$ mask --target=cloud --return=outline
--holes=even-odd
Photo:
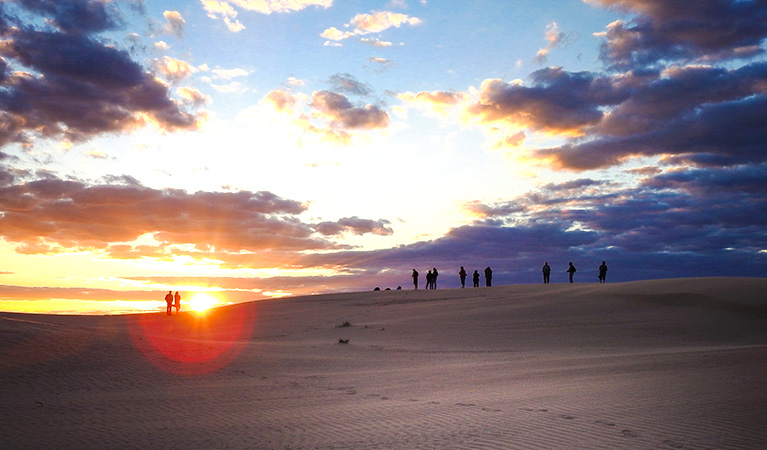
[[[540,282],[540,265],[547,260],[565,278],[564,271],[568,261],[575,261],[583,281],[592,281],[583,269],[591,267],[596,282],[597,267],[602,260],[608,260],[614,281],[656,278],[698,276],[760,276],[767,267],[767,238],[761,230],[767,214],[767,165],[677,170],[649,176],[637,185],[625,185],[592,178],[584,178],[545,185],[507,201],[495,203],[467,202],[463,207],[479,218],[474,223],[455,228],[442,237],[394,248],[368,251],[340,251],[327,254],[307,255],[301,262],[302,266],[342,268],[365,272],[369,278],[385,280],[394,285],[406,282],[410,267],[431,267],[436,264],[442,272],[463,265],[468,269],[492,266],[500,284]]]
[[[371,57],[367,59],[373,65],[365,67],[376,73],[384,73],[390,68],[394,67],[396,64],[392,61],[386,58],[380,57]]]
[[[422,109],[436,113],[443,116],[459,107],[465,106],[465,103],[469,100],[469,96],[465,93],[453,91],[422,91],[417,93],[406,92],[397,95],[397,98],[409,105]]]
[[[333,0],[232,0],[228,1],[210,0],[200,0],[209,17],[213,19],[223,19],[229,30],[233,32],[239,32],[246,27],[237,19],[238,13],[235,7],[248,11],[255,11],[263,14],[296,12],[312,6],[327,8],[332,5]]]
[[[328,81],[331,87],[336,91],[354,95],[365,96],[370,95],[373,91],[372,87],[368,84],[358,81],[353,75],[346,73],[339,73],[330,77]]]
[[[178,83],[191,76],[195,71],[194,67],[187,62],[166,56],[156,62],[156,68],[164,77],[173,83]]]
[[[312,135],[329,142],[348,146],[357,135],[387,128],[390,123],[389,115],[382,107],[370,104],[354,104],[343,94],[324,90],[312,92],[311,97],[304,94],[295,94],[289,91],[277,89],[270,92],[261,100],[260,105],[280,114],[283,118],[288,117],[294,127],[302,132],[296,134]],[[359,92],[367,92],[367,86],[351,78],[342,75],[332,78],[332,82],[347,90]]]
[[[147,72],[125,52],[91,37],[88,33],[107,29],[115,23],[105,11],[106,6],[100,2],[74,2],[68,6],[52,6],[52,2],[26,2],[22,5],[33,7],[29,12],[50,12],[61,31],[43,31],[27,26],[15,26],[9,22],[0,23],[0,29],[5,39],[0,49],[0,55],[4,58],[0,64],[0,138],[0,145],[16,142],[29,143],[33,136],[58,137],[71,141],[84,140],[99,134],[128,131],[151,122],[163,130],[195,129],[202,117],[185,112],[170,96],[168,86]]]
[[[283,199],[269,192],[241,192],[231,193],[199,192],[192,194],[178,190],[158,190],[135,185],[89,185],[82,182],[49,178],[0,187],[0,234],[8,241],[29,245],[50,244],[67,249],[103,249],[112,243],[129,242],[149,233],[159,242],[169,245],[191,244],[229,251],[251,250],[267,248],[330,248],[334,245],[326,241],[312,237],[313,228],[295,217],[306,210],[306,206],[296,201]]]
[[[599,169],[621,164],[633,158],[650,156],[663,157],[666,163],[684,163],[700,165],[727,165],[765,161],[758,143],[765,138],[764,128],[759,125],[764,120],[767,97],[767,63],[757,62],[735,68],[726,68],[698,65],[672,66],[662,70],[652,69],[609,75],[593,72],[568,72],[555,67],[541,69],[531,74],[529,86],[520,81],[485,80],[480,87],[477,101],[466,108],[466,119],[492,131],[497,124],[506,128],[509,135],[516,137],[505,146],[517,147],[526,136],[519,132],[559,136],[565,141],[559,145],[526,149],[527,158],[559,168],[578,170]]]
[[[231,69],[221,69],[217,68],[212,70],[215,78],[229,80],[239,77],[243,77],[249,75],[249,73],[247,70],[239,68]]]
[[[420,19],[415,17],[411,17],[404,14],[387,11],[375,11],[371,14],[358,14],[351,19],[350,23],[345,26],[352,28],[352,31],[342,31],[335,27],[331,27],[325,30],[320,36],[331,41],[340,41],[351,37],[383,32],[392,27],[398,28],[404,25],[416,26],[424,22]]]
[[[364,44],[373,46],[374,47],[390,47],[393,45],[392,42],[386,41],[381,41],[380,39],[360,38],[359,41],[360,42]]]
[[[178,37],[182,37],[184,33],[185,29],[185,21],[179,12],[175,11],[166,11],[162,14],[166,20],[166,24],[165,29],[168,33]]]
[[[200,261],[207,260],[227,267],[272,268],[293,265],[302,258],[301,253],[310,250],[341,250],[349,247],[327,239],[348,233],[359,235],[371,234],[385,236],[394,233],[387,219],[371,220],[355,216],[312,224],[299,218],[309,208],[305,203],[283,198],[267,191],[211,192],[200,191],[193,193],[175,189],[152,189],[127,176],[105,178],[106,184],[91,184],[75,180],[63,180],[51,175],[25,182],[11,174],[11,169],[0,165],[0,202],[0,238],[15,245],[16,252],[24,254],[53,254],[77,251],[94,251],[114,259],[132,259],[149,258],[169,261],[182,256]]]
[[[216,0],[200,0],[208,16],[212,19],[217,19],[221,18],[231,32],[237,32],[242,31],[246,27],[237,19],[238,13],[229,3]]]
[[[184,101],[194,106],[202,106],[211,103],[211,99],[209,95],[204,94],[196,88],[186,87],[181,87],[176,90],[179,97]]]
[[[354,106],[344,95],[328,91],[317,91],[312,94],[312,101],[309,105],[316,110],[315,116],[329,123],[330,127],[335,129],[350,130],[369,130],[388,127],[389,121],[389,117],[387,113],[379,107],[369,104],[362,107]]]
[[[410,25],[414,26],[422,23],[421,19],[415,17],[411,17],[404,14],[385,11],[379,11],[372,14],[357,14],[350,22],[358,34],[379,33],[393,27],[399,28],[403,25]]]
[[[605,40],[602,50],[603,59],[615,67],[636,67],[655,63],[662,60],[702,60],[715,61],[751,57],[765,52],[761,45],[767,35],[767,8],[762,0],[750,1],[703,0],[690,3],[661,0],[586,0],[587,2],[602,6],[612,7],[635,15],[631,22],[617,21],[609,25],[606,32],[596,34]]]
[[[96,33],[117,28],[120,20],[114,5],[107,2],[87,0],[52,1],[28,0],[17,0],[17,3],[30,12],[46,18],[63,33],[78,35]]]
[[[548,45],[537,52],[533,60],[535,63],[542,65],[548,61],[548,53],[555,48],[566,44],[578,38],[578,33],[567,33],[560,31],[556,22],[553,22],[547,26],[546,39],[548,41]]]
[[[467,112],[481,123],[503,122],[520,129],[527,128],[532,130],[565,135],[583,135],[586,128],[598,124],[604,116],[603,107],[618,102],[621,97],[609,79],[595,76],[587,72],[574,73],[565,71],[560,67],[541,69],[530,75],[535,85],[528,87],[517,81],[508,83],[497,79],[484,80],[481,86],[478,102],[468,107]],[[622,97],[628,97],[627,91]]]
[[[394,233],[388,220],[380,220],[376,221],[368,219],[363,219],[356,217],[343,218],[333,222],[322,222],[314,226],[321,235],[330,236],[340,235],[346,233],[351,233],[356,235],[371,234],[386,236]]]
[[[644,133],[618,137],[607,136],[580,143],[574,142],[558,147],[540,149],[535,152],[537,157],[548,159],[560,167],[578,170],[594,169],[616,165],[632,157],[666,155],[668,162],[686,162],[703,166],[733,165],[752,162],[759,163],[767,160],[767,155],[762,151],[767,132],[762,125],[767,109],[767,95],[759,95],[742,99],[713,104],[700,105],[698,109],[673,118]]]
[[[232,3],[246,10],[255,11],[264,14],[270,14],[275,12],[284,13],[300,11],[308,7],[315,6],[326,8],[332,6],[333,0],[231,0]]]
[[[274,109],[280,112],[285,112],[292,113],[297,101],[295,97],[286,91],[282,90],[273,90],[261,101],[272,105]]]

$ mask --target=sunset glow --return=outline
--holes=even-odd
[[[184,311],[301,294],[412,287],[410,270],[439,267],[443,287],[458,287],[457,270],[493,267],[495,284],[539,282],[541,265],[548,260],[559,283],[569,260],[591,273],[607,259],[612,281],[693,276],[763,276],[767,271],[767,198],[767,126],[767,14],[763,1],[701,0],[683,8],[671,0],[561,0],[542,2],[333,1],[187,2],[161,0],[137,4],[133,0],[48,2],[0,1],[0,85],[0,308],[5,311],[92,314],[163,311],[166,291],[207,292],[215,300],[184,297]]]
[[[219,304],[219,301],[215,298],[208,294],[202,293],[198,293],[193,296],[189,302],[188,308],[192,311],[199,312],[203,312]]]

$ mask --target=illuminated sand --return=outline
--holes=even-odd
[[[535,285],[456,290],[368,292],[275,300],[225,308],[200,316],[189,314],[169,318],[161,314],[118,317],[40,316],[0,313],[0,427],[0,448],[145,449],[488,449],[616,448],[751,449],[767,447],[767,279],[686,279],[615,284]]]

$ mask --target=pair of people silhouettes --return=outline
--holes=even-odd
[[[486,282],[486,286],[490,287],[492,278],[492,269],[488,266],[484,271]],[[473,287],[479,287],[480,273],[476,269],[472,275]],[[463,266],[461,266],[459,273],[462,289],[465,285],[465,281],[467,274]]]
[[[176,290],[175,296],[170,290],[165,297],[167,307],[166,312],[167,315],[171,315],[174,306],[176,310],[176,314],[178,314],[181,306],[181,297],[180,293]]]
[[[438,272],[436,268],[431,269],[433,270],[429,270],[426,276],[426,289],[436,289],[437,283]],[[412,277],[415,291],[418,289],[419,272],[413,268],[411,277]]]

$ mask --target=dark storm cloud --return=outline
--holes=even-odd
[[[5,14],[5,21],[0,26],[0,33],[5,40],[0,50],[3,59],[0,76],[0,145],[16,142],[28,143],[33,135],[81,140],[103,133],[127,131],[152,122],[164,130],[191,129],[197,127],[199,118],[180,109],[179,104],[171,98],[168,87],[146,71],[125,52],[101,41],[92,33],[113,28],[116,22],[107,10],[109,4],[102,2],[74,2],[27,1],[19,3],[28,9],[25,14],[49,14],[59,29],[53,30],[35,28],[10,14],[8,7],[0,6]]]
[[[699,0],[691,2],[684,0],[587,0],[592,3],[615,7],[637,15],[630,22],[617,21],[611,24],[602,36],[606,39],[602,51],[603,58],[610,64],[617,67],[634,67],[657,63],[662,60],[695,59],[711,61],[749,57],[765,52],[760,46],[767,35],[767,0],[734,1],[730,0]]]
[[[556,148],[540,149],[535,152],[539,157],[553,159],[558,166],[576,170],[596,169],[618,164],[630,157],[643,156],[669,155],[704,166],[734,165],[751,162],[760,163],[767,159],[763,144],[767,141],[767,129],[763,125],[767,120],[767,95],[754,95],[743,99],[713,104],[702,104],[694,110],[656,123],[655,127],[645,132],[621,137],[609,136],[596,137],[582,143],[576,141]]]
[[[66,33],[77,34],[84,34],[104,31],[116,28],[119,24],[119,20],[116,15],[116,11],[110,9],[113,5],[108,2],[93,0],[69,0],[65,1],[55,0],[18,0],[19,4],[29,11],[51,19],[58,28]]]
[[[501,80],[485,80],[482,85],[479,102],[469,107],[468,111],[483,122],[503,121],[536,130],[566,134],[570,133],[581,134],[585,127],[598,124],[605,114],[600,107],[617,103],[628,98],[629,92],[618,89],[610,79],[587,72],[574,73],[565,71],[561,68],[544,68],[531,74],[532,86],[526,86],[516,83],[507,83]]]

